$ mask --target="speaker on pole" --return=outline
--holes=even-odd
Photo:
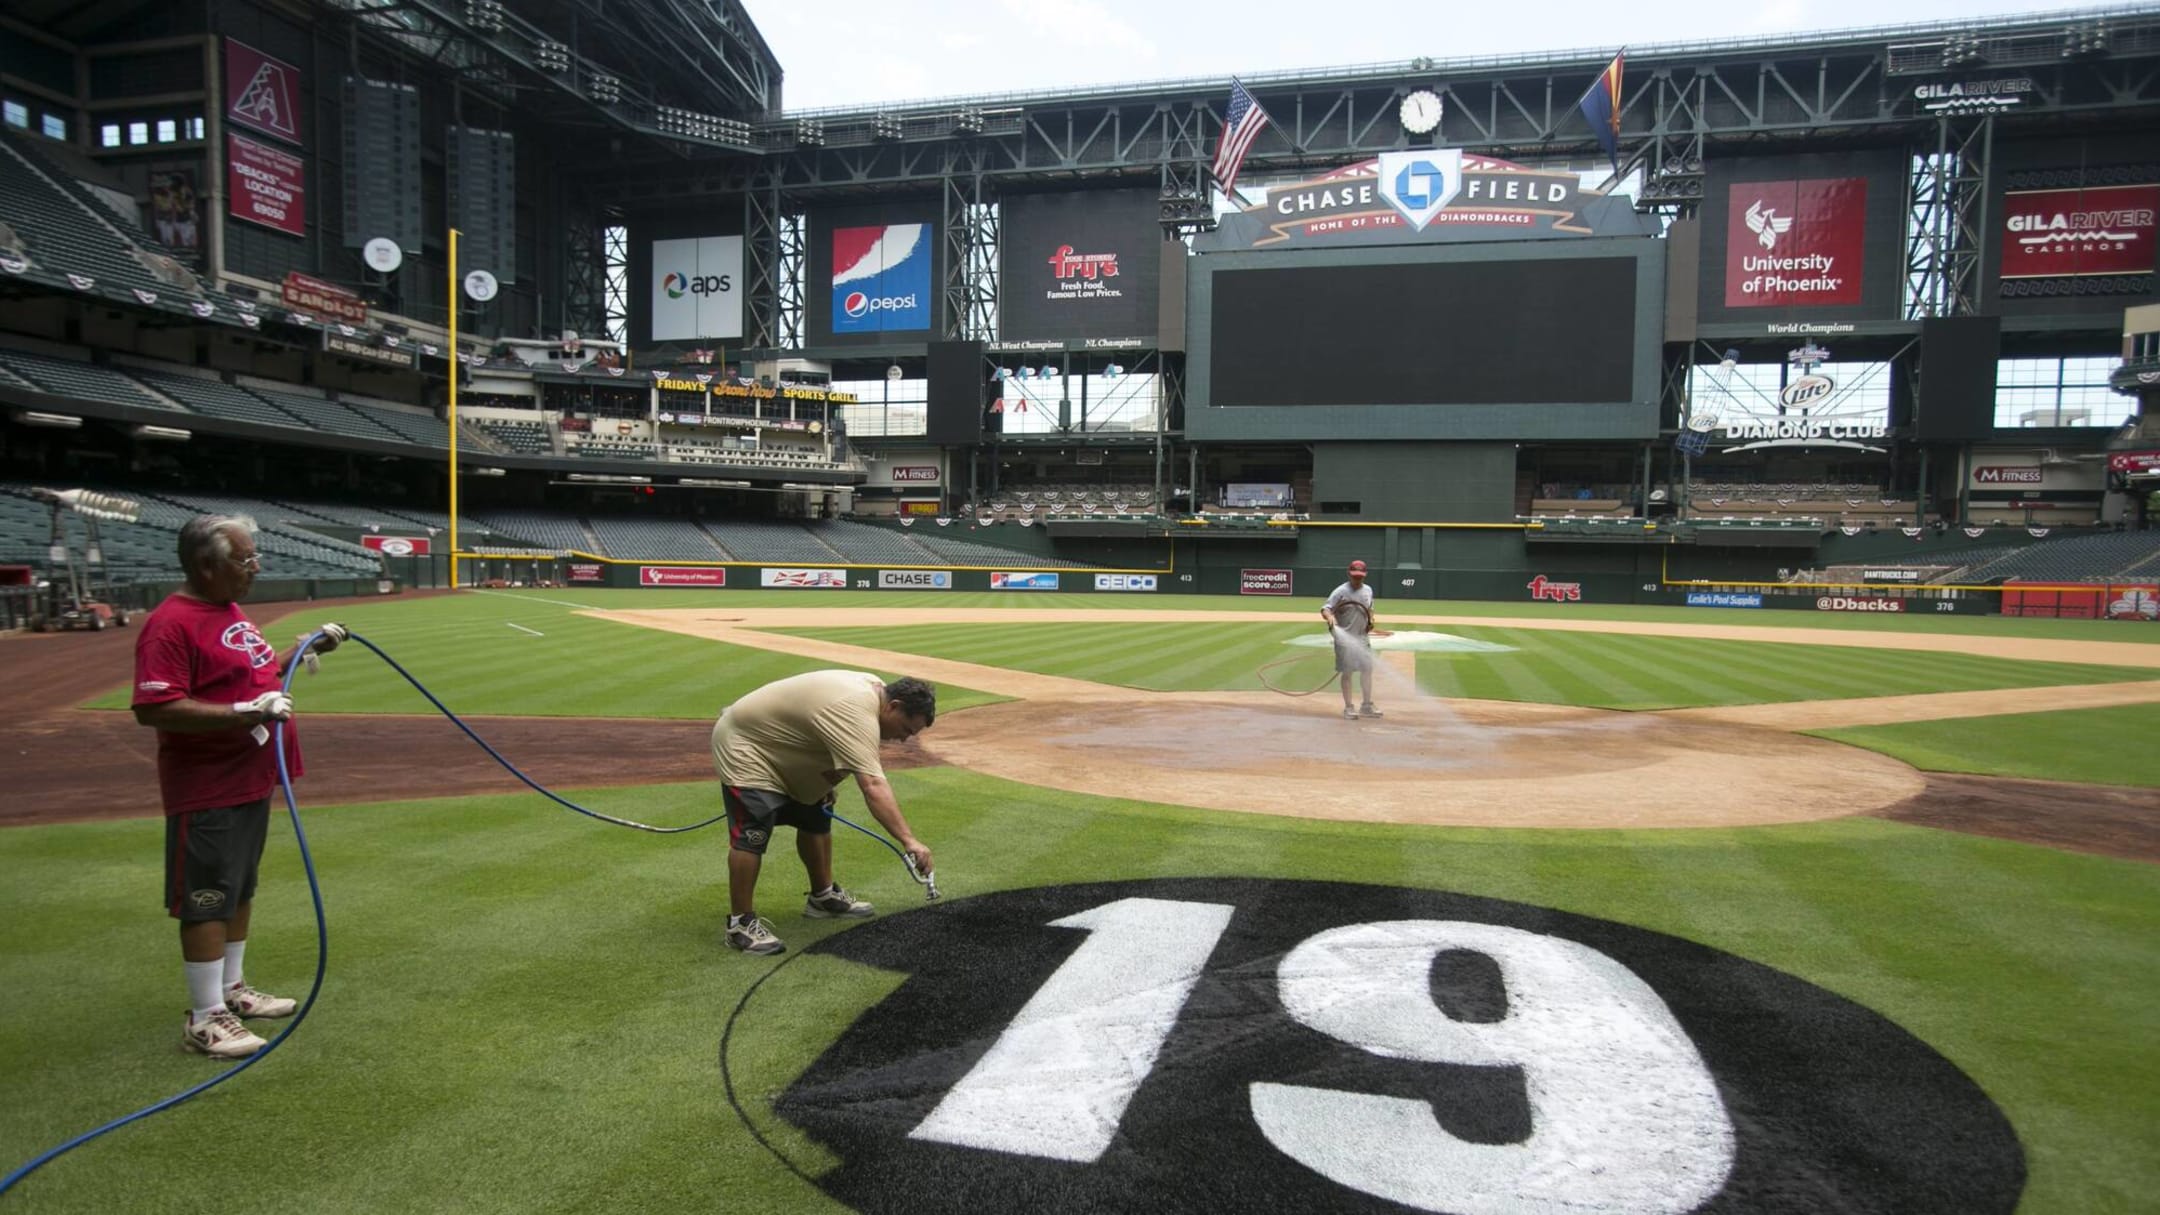
[[[984,374],[985,345],[979,341],[930,342],[927,361],[928,386],[926,440],[944,447],[974,444],[980,437],[984,420],[981,391]]]

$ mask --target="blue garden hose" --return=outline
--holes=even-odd
[[[318,957],[312,986],[290,1021],[257,1052],[214,1076],[183,1091],[83,1133],[39,1154],[0,1179],[0,1196],[8,1192],[31,1173],[64,1154],[114,1130],[175,1107],[232,1078],[266,1058],[299,1028],[317,999],[326,977],[328,948],[327,927],[320,884],[300,816],[284,749],[286,722],[279,721],[270,744],[275,747],[279,783],[304,866],[317,924]],[[725,819],[725,813],[688,826],[661,827],[603,814],[559,796],[531,779],[489,744],[385,651],[359,634],[348,632],[346,640],[358,642],[383,660],[490,757],[528,787],[561,806],[600,821],[657,834],[681,834],[706,827]],[[828,816],[878,841],[899,856],[913,878],[927,886],[932,899],[938,898],[934,879],[918,870],[911,858],[885,838],[839,815],[826,806]],[[326,635],[318,629],[303,638],[287,663],[281,687],[288,695],[303,658]]]

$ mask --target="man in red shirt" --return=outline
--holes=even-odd
[[[292,1016],[294,1000],[264,994],[245,983],[243,960],[252,900],[267,832],[270,796],[278,781],[276,756],[269,745],[275,723],[283,721],[285,758],[291,777],[303,775],[290,697],[283,692],[277,654],[239,607],[260,568],[251,520],[203,515],[189,521],[180,531],[178,553],[187,583],[147,616],[137,637],[133,710],[138,723],[157,729],[159,782],[167,821],[165,904],[177,920],[192,1006],[182,1040],[186,1048],[218,1058],[244,1058],[266,1045],[240,1018]],[[315,652],[332,650],[346,635],[342,626],[330,624]]]

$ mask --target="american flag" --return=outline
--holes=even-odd
[[[1233,79],[1233,87],[1225,113],[1224,130],[1211,170],[1213,176],[1226,192],[1234,193],[1237,174],[1252,143],[1269,122],[1269,116],[1240,81]]]

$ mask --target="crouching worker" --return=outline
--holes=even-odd
[[[852,774],[870,812],[925,874],[932,870],[931,850],[913,835],[883,772],[878,753],[881,740],[905,741],[934,724],[935,690],[921,679],[903,678],[888,684],[868,673],[828,669],[775,681],[745,695],[723,712],[712,732],[713,759],[722,784],[730,834],[728,946],[755,954],[779,953],[786,947],[755,910],[755,892],[764,853],[776,826],[794,827],[797,851],[810,880],[804,915],[814,918],[863,917],[874,913],[872,905],[849,894],[833,880],[830,810],[838,783]]]

